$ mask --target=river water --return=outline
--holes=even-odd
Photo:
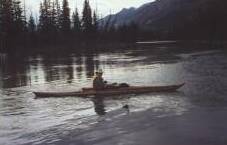
[[[227,119],[226,115],[227,111],[227,52],[221,49],[211,50],[203,47],[193,46],[187,47],[175,44],[167,45],[168,44],[152,45],[150,44],[143,47],[135,48],[124,50],[118,50],[111,52],[63,55],[56,54],[48,55],[34,55],[30,56],[14,55],[5,55],[1,54],[0,65],[0,145],[23,145],[27,144],[42,145],[48,144],[83,145],[137,145],[141,144],[146,145],[152,144],[161,145],[167,144],[174,145],[195,144],[206,145],[213,144],[220,145],[227,144]],[[94,72],[101,68],[104,72],[104,78],[109,82],[127,82],[132,85],[167,85],[185,83],[187,84],[177,92],[173,93],[155,93],[136,95],[126,95],[102,98],[82,98],[67,96],[64,98],[55,98],[35,99],[32,91],[73,91],[78,90],[83,87],[91,86]],[[129,109],[122,108],[124,105],[128,105]]]

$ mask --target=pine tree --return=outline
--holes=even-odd
[[[45,6],[46,16],[47,20],[46,18],[47,23],[46,21],[47,25],[47,29],[46,27],[48,33],[51,34],[53,32],[53,28],[52,13],[52,9],[51,0],[46,0],[46,2],[44,6]]]
[[[83,32],[87,33],[91,33],[92,31],[92,13],[90,5],[88,0],[85,0],[84,3],[83,13],[82,20],[82,26]]]
[[[39,32],[44,33],[51,33],[53,29],[53,23],[52,14],[52,10],[51,1],[49,0],[44,0],[43,3],[40,3],[40,12],[39,23],[38,28]]]
[[[81,31],[81,22],[79,16],[78,9],[76,8],[75,12],[74,12],[72,17],[73,23],[73,32],[76,33],[80,33]]]
[[[25,32],[26,26],[25,16],[23,15],[23,11],[21,6],[21,2],[18,0],[14,0],[13,3],[13,28],[15,33],[18,34]]]
[[[0,39],[3,34],[2,33],[2,14],[3,4],[3,0],[0,0]]]
[[[51,5],[51,32],[55,34],[57,31],[57,10],[55,2],[52,2]]]
[[[61,23],[61,29],[63,33],[69,33],[70,31],[71,26],[69,25],[71,25],[70,16],[70,10],[68,2],[68,0],[63,0],[62,8]]]
[[[49,22],[48,17],[48,5],[47,0],[44,0],[42,4],[42,1],[40,4],[40,9],[39,24],[38,29],[40,33],[47,33],[49,31],[48,28],[48,22],[49,24],[48,20]]]
[[[2,12],[3,6],[3,2],[4,1],[0,0],[0,51],[4,50],[3,49],[3,42],[4,44],[3,40],[3,38],[4,40],[3,35],[2,23],[3,25],[2,21],[3,23],[2,19],[3,21],[2,17],[3,19]]]
[[[94,10],[93,17],[93,31],[95,34],[98,30],[98,19],[95,11]]]
[[[34,18],[32,14],[31,14],[29,18],[28,25],[28,30],[30,33],[34,33],[36,30],[36,26]]]
[[[1,4],[2,2],[1,7],[2,7],[1,10],[1,25],[2,33],[6,36],[11,35],[13,32],[13,24],[14,20],[13,11],[13,4],[12,0],[1,0]]]
[[[36,31],[37,33],[36,29],[37,30],[35,21],[33,15],[31,14],[28,21],[28,27],[27,27],[29,36],[27,40],[28,40],[28,44],[31,44],[33,47],[37,42],[37,37],[36,33],[37,35]]]
[[[40,6],[39,10],[40,14],[39,18],[38,29],[39,32],[42,32],[44,27],[44,13],[43,4],[44,3],[40,2]]]
[[[58,0],[55,0],[56,14],[56,25],[58,32],[60,30],[61,26],[61,19],[62,13],[60,5]]]

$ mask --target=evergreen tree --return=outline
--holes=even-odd
[[[55,19],[54,21],[53,19],[53,12],[52,12],[54,8],[51,7],[53,6],[50,0],[44,0],[43,3],[40,3],[40,12],[39,23],[38,30],[42,33],[49,33],[53,32],[53,28],[54,29],[53,27]]]
[[[97,33],[98,29],[98,19],[95,11],[94,10],[93,17],[93,32],[96,33]]]
[[[13,9],[13,1],[11,0],[1,0],[1,27],[2,33],[6,36],[8,36],[12,34],[13,32],[13,24],[14,20]]]
[[[3,0],[0,0],[0,39],[2,35],[2,14],[3,4]]]
[[[57,10],[55,2],[52,2],[51,7],[51,31],[52,33],[56,33],[57,31],[57,26],[58,28],[57,24],[57,20],[58,22],[57,17]]]
[[[74,33],[78,33],[81,32],[81,22],[79,16],[78,9],[76,8],[75,12],[74,12],[72,17],[73,23],[73,31]]]
[[[47,25],[46,28],[48,33],[51,34],[53,31],[53,24],[52,13],[52,9],[51,0],[46,0],[46,4],[45,2],[44,5],[46,13],[46,21]]]
[[[82,20],[82,26],[83,32],[88,33],[92,32],[92,13],[90,5],[88,0],[85,0],[84,3],[83,13]]]
[[[3,42],[4,44],[3,39],[3,35],[2,22],[3,24],[2,18],[2,14],[3,4],[2,0],[0,0],[0,51],[4,50],[3,49]]]
[[[40,2],[39,11],[40,15],[39,18],[38,27],[38,31],[41,32],[43,27],[43,21],[44,17],[43,6],[42,2]]]
[[[28,30],[30,33],[34,33],[36,30],[36,26],[34,18],[32,14],[31,14],[29,18],[28,25]]]
[[[46,11],[44,5],[44,3],[46,3],[44,0],[43,4],[41,1],[40,6],[40,13],[39,20],[38,29],[40,33],[42,33],[46,32],[46,27],[47,23],[46,20],[47,22]]]
[[[68,0],[63,0],[62,8],[61,23],[61,29],[63,33],[69,33],[70,31],[71,26],[70,15],[70,10],[68,2]]]
[[[26,26],[25,16],[23,15],[23,11],[21,6],[21,2],[18,0],[14,0],[13,3],[13,27],[15,34],[19,34],[25,32]]]
[[[60,30],[61,26],[61,19],[62,13],[61,8],[59,2],[59,0],[55,0],[56,14],[56,25],[58,32]]]
[[[37,30],[35,21],[33,15],[31,14],[28,21],[28,25],[27,30],[28,28],[28,36],[29,36],[27,40],[28,40],[28,44],[32,45],[33,46],[37,44],[37,37],[36,33],[37,35],[36,30]]]

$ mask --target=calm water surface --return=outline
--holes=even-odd
[[[92,53],[85,55],[72,54],[63,56],[57,55],[16,56],[8,55],[1,55],[0,64],[0,145],[25,144],[114,144],[145,144],[149,142],[151,138],[142,134],[136,134],[135,136],[144,136],[143,141],[130,138],[121,140],[113,136],[131,135],[141,129],[149,127],[155,119],[167,120],[171,117],[181,117],[188,113],[200,115],[211,111],[215,115],[224,116],[227,111],[221,112],[220,111],[226,110],[227,102],[227,53],[223,50],[215,50],[188,48],[175,45],[169,46],[164,44],[138,49],[134,49],[109,53]],[[35,99],[31,91],[71,91],[78,90],[83,87],[91,86],[94,73],[99,68],[103,69],[104,73],[104,78],[110,82],[127,82],[133,85],[159,85],[176,84],[184,82],[187,84],[178,92],[174,93],[161,93],[137,95],[126,95],[104,98],[79,98],[75,97],[57,98]],[[211,134],[215,133],[223,138],[213,138],[210,143],[227,143],[225,134],[226,124],[222,126],[214,126],[213,128],[217,133],[211,129]],[[205,115],[210,122],[215,121],[213,116]],[[129,110],[121,108],[126,104],[129,105]],[[167,123],[167,130],[175,125]],[[145,133],[146,134],[156,133],[153,129]],[[157,121],[156,126],[164,127]],[[162,135],[155,134],[156,139]],[[138,121],[138,116],[143,119]],[[203,122],[201,117],[198,122]],[[157,144],[162,144],[155,140]],[[227,121],[225,117],[223,121]]]

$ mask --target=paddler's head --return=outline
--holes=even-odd
[[[95,76],[102,77],[103,73],[103,72],[100,68],[95,74],[97,75]]]

